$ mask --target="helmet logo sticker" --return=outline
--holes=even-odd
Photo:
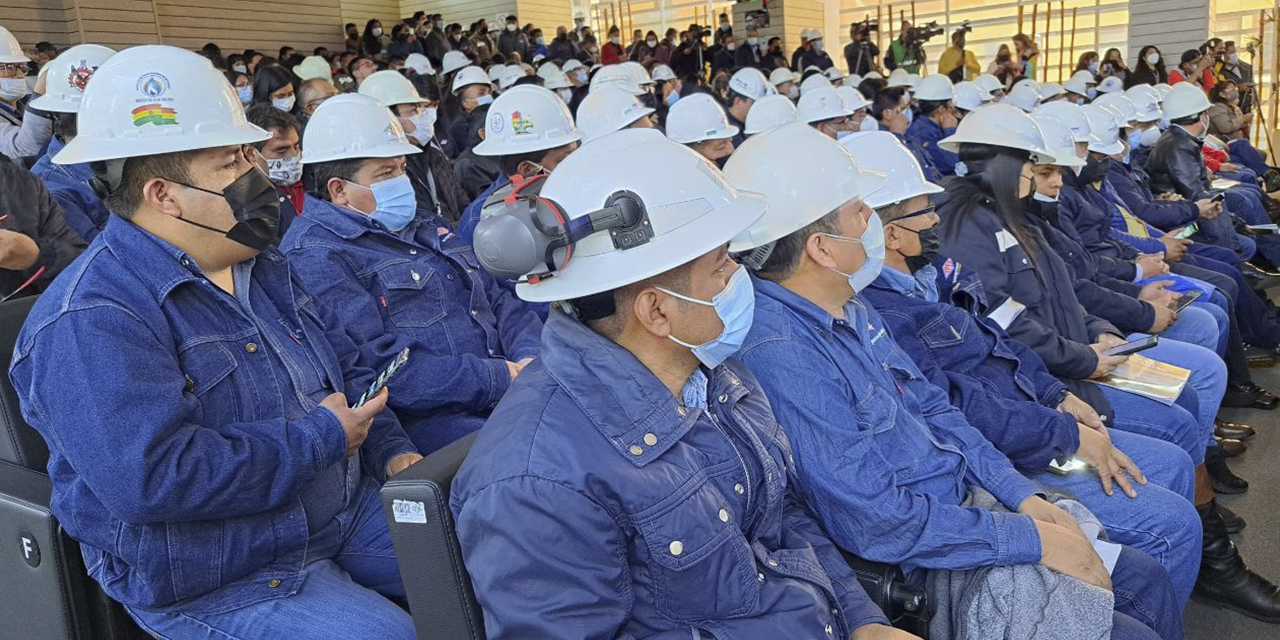
[[[523,117],[519,111],[516,111],[511,113],[511,122],[514,134],[518,135],[531,133],[534,126],[533,120]]]
[[[504,120],[501,114],[494,113],[489,119],[489,128],[492,129],[493,133],[501,133],[504,127]]]
[[[172,97],[164,97],[171,85],[168,79],[164,75],[154,72],[150,72],[140,76],[135,86],[137,92],[143,96],[134,101],[139,105],[132,110],[132,121],[135,127],[139,127],[149,124],[160,126],[178,125],[177,113],[175,109],[166,105],[175,101]]]
[[[154,99],[159,98],[165,94],[171,86],[167,78],[161,74],[152,72],[145,74],[139,78],[136,87],[137,91],[149,98]]]
[[[82,59],[78,66],[74,66],[69,73],[67,80],[69,87],[81,93],[83,93],[91,76],[97,68],[96,66],[91,68],[88,66],[87,61]]]
[[[148,124],[153,124],[159,126],[178,125],[176,110],[157,104],[144,104],[132,110],[132,119],[134,126],[138,127]]]

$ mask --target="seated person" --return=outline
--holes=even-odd
[[[888,183],[883,175],[864,173],[844,149],[801,125],[788,125],[750,139],[726,167],[726,176],[736,188],[764,193],[770,204],[768,213],[734,242],[748,252],[742,260],[755,271],[756,305],[753,324],[740,355],[759,379],[795,451],[795,471],[809,506],[838,545],[865,558],[901,565],[913,580],[932,580],[931,570],[961,571],[1014,566],[1049,579],[1053,589],[1090,593],[1089,586],[1111,588],[1108,572],[1071,515],[1037,495],[1037,489],[948,403],[945,392],[927,381],[896,344],[878,315],[857,294],[878,276],[884,248],[879,220],[863,201]],[[1113,571],[1117,594],[1139,594],[1140,603],[1118,596],[1099,623],[1116,638],[1180,637],[1179,603],[1163,567],[1142,552],[1125,546]],[[1050,602],[1033,613],[1039,620],[1069,618],[1080,614],[1071,601]],[[1014,604],[1006,610],[1010,618],[1031,613]],[[969,501],[992,499],[992,509],[970,505]],[[1012,599],[1031,595],[1022,589]]]
[[[474,253],[434,211],[419,210],[405,167],[405,156],[422,152],[409,142],[393,115],[375,99],[356,94],[331,98],[315,112],[304,135],[304,159],[315,182],[304,211],[280,245],[307,288],[338,312],[354,339],[376,354],[375,362],[389,362],[407,346],[411,358],[391,383],[392,406],[419,451],[425,455],[479,428],[522,368],[537,355],[542,321],[479,267]]]
[[[405,596],[378,494],[378,484],[420,458],[380,395],[356,410],[348,405],[373,382],[374,372],[356,364],[360,354],[336,316],[300,288],[283,256],[270,248],[279,214],[270,182],[242,152],[266,134],[245,122],[239,106],[224,98],[233,89],[205,58],[175,47],[154,45],[123,50],[98,71],[84,98],[113,108],[84,111],[83,130],[54,160],[69,163],[103,162],[108,206],[115,213],[93,244],[35,305],[18,339],[10,374],[25,418],[49,444],[53,512],[80,547],[90,574],[151,635],[179,640],[207,638],[211,628],[245,640],[321,636],[413,640],[411,617],[388,598]],[[166,78],[170,108],[187,120],[175,131],[158,110],[137,128],[133,101],[117,100],[108,93],[148,75]]]
[[[615,246],[607,229],[596,229],[575,243],[579,253],[549,273],[540,256],[528,255],[532,278],[517,289],[531,303],[559,302],[547,321],[542,354],[517,381],[493,413],[453,482],[451,501],[459,539],[490,640],[707,637],[764,638],[820,637],[908,640],[916,637],[889,627],[791,486],[791,449],[759,385],[742,363],[732,359],[752,320],[752,284],[726,252],[729,239],[761,216],[765,203],[757,196],[735,193],[693,153],[652,130],[627,129],[597,140],[565,160],[540,193],[571,221],[601,212],[619,192],[628,192],[620,225],[667,229],[624,249]],[[521,253],[498,243],[494,255]],[[614,160],[624,154],[635,162],[624,166]]]
[[[256,151],[255,162],[269,178],[277,192],[281,212],[277,236],[282,237],[303,209],[305,202],[305,186],[302,180],[301,141],[298,121],[290,113],[278,110],[268,104],[259,103],[250,106],[246,111],[246,117],[250,123],[269,131],[273,137],[253,145]]]
[[[985,315],[1039,355],[1050,371],[1075,389],[1119,366],[1126,358],[1102,353],[1126,340],[1115,327],[1084,311],[1072,287],[1074,275],[1044,235],[1054,231],[1037,205],[1037,216],[1030,213],[1037,182],[1031,161],[1054,162],[1036,123],[1013,107],[993,105],[977,111],[963,121],[952,140],[970,173],[947,184],[949,199],[940,206],[940,251],[979,273],[990,305]],[[1225,369],[1212,353],[1194,346],[1162,341],[1161,345],[1144,353],[1164,362],[1169,354],[1173,364],[1194,370],[1184,395],[1209,399],[1210,408],[1199,407],[1197,412],[1171,407],[1195,417],[1188,429],[1186,419],[1174,423],[1149,418],[1162,402],[1103,386],[1103,394],[1118,416],[1133,416],[1122,428],[1176,443],[1197,463],[1194,501],[1203,524],[1202,557],[1195,593],[1264,620],[1280,620],[1280,590],[1246,568],[1229,538],[1214,499],[1215,487],[1203,462],[1218,448],[1213,440],[1213,417],[1225,383]]]
[[[953,103],[954,91],[950,81],[942,82],[946,76],[940,76],[938,80],[930,82],[942,84],[939,88],[949,90],[926,98],[918,96],[918,108],[905,136],[925,151],[934,167],[944,176],[955,175],[957,156],[953,152],[940,148],[937,143],[953,133],[959,121],[958,115]],[[949,92],[952,97],[946,97]]]
[[[963,265],[938,257],[937,216],[927,199],[943,188],[924,180],[918,165],[905,148],[877,133],[859,135],[854,156],[861,166],[886,173],[891,185],[872,197],[886,234],[885,266],[878,278],[860,295],[879,312],[895,340],[932,383],[947,391],[952,404],[1017,467],[1041,485],[1061,488],[1081,502],[1107,526],[1111,540],[1133,546],[1156,558],[1166,569],[1182,602],[1194,586],[1198,544],[1195,533],[1199,525],[1192,503],[1193,467],[1189,457],[1174,444],[1116,429],[1108,430],[1097,413],[1048,372],[1038,357],[976,311],[986,304],[978,277]],[[1097,469],[1063,476],[1046,469],[1053,460],[1075,456]],[[946,281],[953,294],[949,300],[939,299],[939,280]],[[1135,483],[1149,478],[1156,484],[1135,491]],[[1128,497],[1112,496],[1115,482]]]

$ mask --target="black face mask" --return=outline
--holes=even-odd
[[[221,193],[183,183],[178,183],[186,187],[224,198],[232,209],[236,223],[230,230],[222,230],[182,218],[178,219],[200,228],[224,234],[227,238],[257,251],[264,251],[278,238],[280,201],[274,186],[263,172],[255,166],[226,187]]]
[[[657,109],[657,99],[653,92],[647,91],[638,97],[639,102],[645,107],[652,109]]]
[[[714,163],[719,169],[723,170],[731,156],[732,155],[727,155],[714,161]]]
[[[907,229],[914,232],[918,237],[921,248],[921,254],[917,256],[905,256],[906,265],[912,274],[933,263],[937,258],[940,248],[940,244],[937,234],[936,226],[918,231]]]
[[[1104,179],[1107,173],[1111,160],[1110,158],[1105,158],[1101,160],[1096,160],[1090,157],[1078,176],[1082,183],[1087,184],[1092,184],[1100,181]]]

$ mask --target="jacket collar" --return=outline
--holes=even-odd
[[[829,332],[838,319],[817,305],[777,283],[753,276],[753,284],[758,295],[764,295],[776,301],[788,310],[798,316],[804,325],[815,327]],[[845,307],[847,313],[852,300]]]
[[[379,227],[368,217],[352,211],[347,210],[313,195],[304,199],[303,216],[345,240],[352,240],[367,233],[389,233]]]
[[[683,437],[697,421],[700,410],[685,406],[632,353],[553,307],[544,327],[540,357],[546,371],[565,391],[595,428],[608,440],[620,455],[640,467],[659,457]],[[740,376],[729,364],[706,373],[710,380],[708,392],[712,397],[730,395],[734,401],[747,393]]]
[[[200,279],[202,274],[196,260],[173,245],[118,215],[112,215],[99,236],[109,249],[146,287],[158,301],[163,301],[178,285]]]

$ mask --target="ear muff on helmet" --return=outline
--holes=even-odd
[[[105,200],[120,187],[123,179],[122,174],[126,159],[115,159],[110,160],[90,162],[90,167],[95,176],[87,182],[91,189],[101,200]]]
[[[552,276],[568,264],[577,242],[600,231],[608,231],[615,250],[625,250],[645,244],[653,237],[653,231],[642,201],[636,194],[626,191],[617,191],[607,199],[603,208],[573,219],[556,203],[537,194],[545,175],[518,181],[514,189],[498,203],[491,202],[475,230],[473,248],[482,266],[495,277],[510,279],[528,277],[524,281],[534,283]]]

